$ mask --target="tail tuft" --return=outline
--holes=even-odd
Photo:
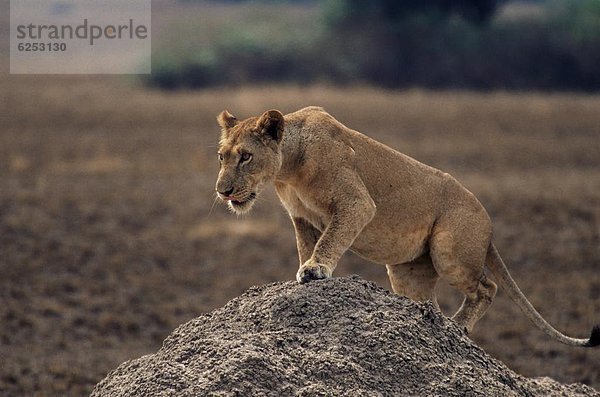
[[[599,346],[600,344],[600,325],[597,325],[593,327],[590,338],[584,346],[587,347],[592,347]]]

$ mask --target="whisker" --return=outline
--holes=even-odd
[[[209,212],[208,217],[210,217],[214,208],[216,204],[219,199],[218,195],[219,194],[215,193],[215,196],[211,207]]]
[[[267,198],[259,195],[255,195],[254,200],[257,202],[270,202],[272,201]]]

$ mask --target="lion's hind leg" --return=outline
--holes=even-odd
[[[416,301],[424,301],[431,300],[439,311],[435,293],[435,287],[439,277],[428,254],[421,257],[411,262],[402,264],[387,265],[387,271],[393,291],[397,294],[405,296]]]
[[[464,294],[464,300],[460,308],[452,318],[456,321],[459,326],[470,333],[476,323],[484,314],[490,305],[497,291],[497,287],[495,283],[487,278],[484,272],[484,261],[491,237],[491,232],[488,232],[483,219],[477,222],[477,213],[466,216],[455,217],[439,224],[430,241],[430,252],[435,268],[439,275],[448,281],[450,285],[456,288]]]
[[[467,331],[467,333],[471,333],[476,323],[485,313],[491,304],[497,290],[496,284],[485,276],[485,274],[482,274],[481,278],[474,289],[464,293],[465,297],[461,306],[457,312],[452,318],[459,326]]]

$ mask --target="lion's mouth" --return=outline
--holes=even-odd
[[[256,193],[253,192],[243,199],[231,198],[229,200],[229,204],[231,209],[239,213],[242,213],[248,211],[256,198]]]
[[[231,198],[230,201],[233,205],[242,205],[255,199],[256,197],[256,193],[252,192],[245,199],[239,200]]]

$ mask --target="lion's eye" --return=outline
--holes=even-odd
[[[245,152],[244,151],[241,155],[240,162],[246,162],[250,160],[252,158],[252,154]]]
[[[217,153],[218,155],[218,157],[219,161],[223,161],[223,159],[224,159],[222,154],[221,153]]]

